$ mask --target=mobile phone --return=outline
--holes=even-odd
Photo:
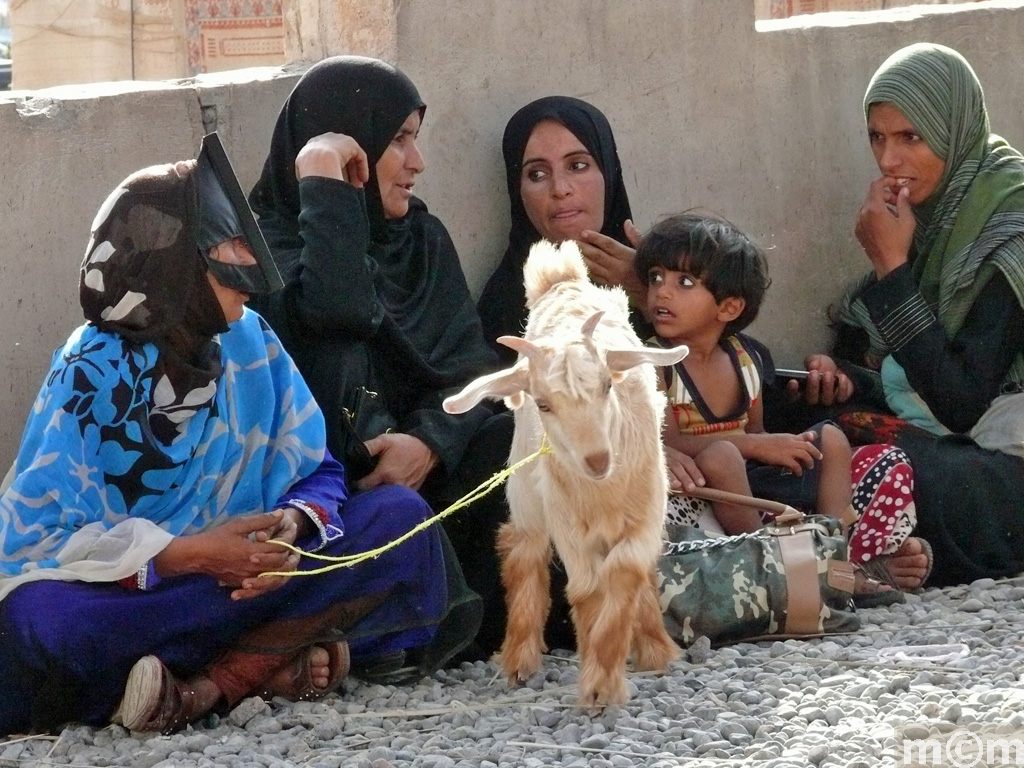
[[[795,369],[775,368],[775,374],[776,378],[785,381],[793,379],[802,382],[807,380],[808,376],[808,371]]]

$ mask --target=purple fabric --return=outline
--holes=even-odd
[[[140,657],[155,653],[176,675],[187,677],[198,672],[230,647],[242,634],[269,621],[316,614],[336,602],[388,592],[390,598],[346,632],[354,661],[429,643],[446,608],[447,594],[443,549],[437,529],[428,529],[372,561],[315,576],[294,578],[273,592],[253,600],[231,601],[228,590],[204,575],[164,579],[153,592],[132,591],[115,584],[39,581],[20,586],[0,604],[0,734],[69,721],[105,724],[120,701],[129,670]],[[339,510],[346,534],[323,551],[332,556],[361,553],[393,540],[430,514],[430,508],[416,493],[404,487],[386,486],[350,497]],[[300,569],[312,569],[324,564],[304,557]]]

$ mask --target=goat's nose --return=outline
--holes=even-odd
[[[585,461],[588,467],[595,476],[602,477],[607,473],[610,462],[610,455],[608,451],[589,455],[585,457]]]

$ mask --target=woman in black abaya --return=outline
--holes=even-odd
[[[396,68],[375,59],[345,56],[319,62],[300,79],[281,111],[261,177],[249,198],[285,283],[284,290],[257,305],[294,358],[326,415],[329,450],[343,462],[360,490],[390,483],[417,489],[437,511],[505,466],[511,439],[511,419],[492,416],[485,406],[460,416],[445,414],[441,400],[496,364],[487,345],[455,249],[444,226],[411,191],[425,164],[416,142],[425,106],[412,82]],[[508,513],[500,490],[449,518],[445,524],[469,585],[484,599],[484,616],[474,653],[482,655],[495,651],[504,633],[504,609],[494,545],[496,530]]]

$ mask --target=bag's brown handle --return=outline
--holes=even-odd
[[[692,491],[684,490],[672,491],[679,495],[685,495],[712,501],[717,501],[756,508],[770,513],[775,516],[787,515],[794,520],[802,519],[804,515],[798,510],[783,503],[705,487],[699,487]]]

